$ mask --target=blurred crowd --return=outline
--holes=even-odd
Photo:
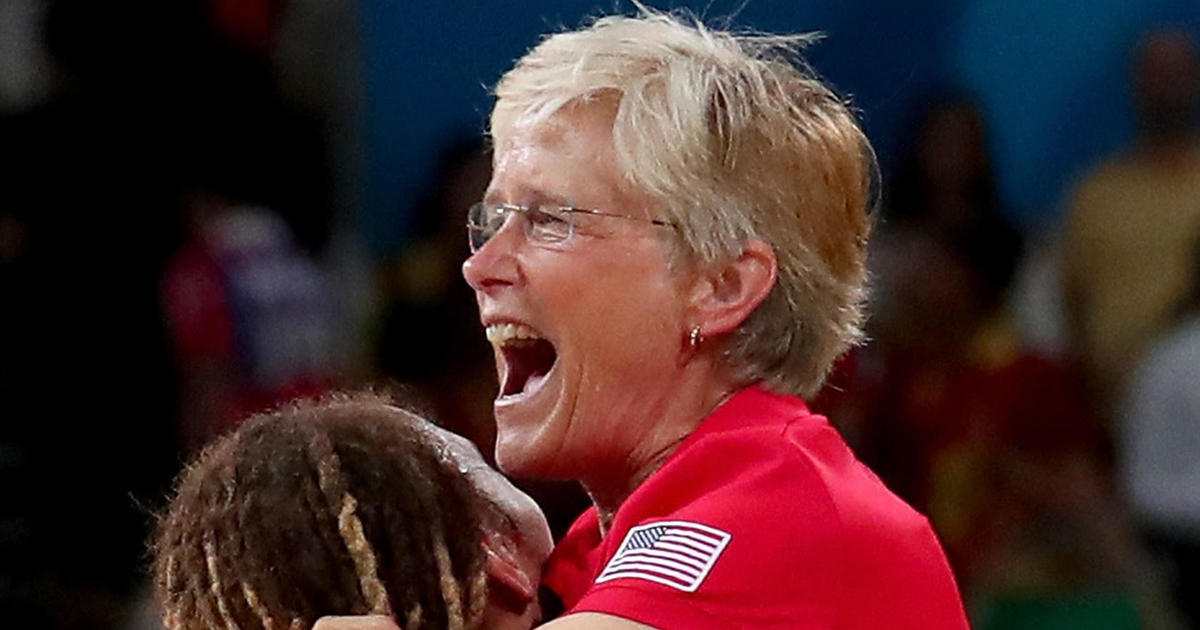
[[[353,10],[314,0],[197,0],[171,3],[62,0],[38,4],[44,35],[44,96],[0,114],[0,555],[0,617],[40,628],[155,627],[139,617],[148,525],[181,461],[254,410],[337,386],[377,382],[491,452],[492,361],[459,267],[467,252],[462,216],[487,185],[491,160],[480,137],[448,138],[425,191],[401,209],[412,225],[402,246],[385,260],[365,263],[354,247],[355,129]],[[1200,159],[1200,52],[1185,31],[1150,32],[1130,54],[1129,82],[1140,129],[1134,142],[1064,188],[1062,224],[1033,233],[1015,224],[998,192],[989,150],[988,115],[966,91],[947,85],[918,101],[897,155],[884,157],[883,195],[871,254],[873,281],[869,342],[843,359],[813,407],[827,415],[889,487],[930,517],[947,550],[977,628],[1200,628]],[[559,533],[587,500],[577,487],[532,486]]]
[[[875,284],[869,342],[845,358],[815,406],[834,421],[883,480],[931,519],[942,538],[979,628],[1082,628],[1197,627],[1200,532],[1200,328],[1200,65],[1195,41],[1180,31],[1149,33],[1131,55],[1131,88],[1139,118],[1138,137],[1122,154],[1102,162],[1063,193],[1066,212],[1061,228],[1046,234],[1023,234],[1007,217],[993,180],[985,115],[968,95],[950,89],[931,96],[912,119],[911,137],[894,163],[872,251]]]

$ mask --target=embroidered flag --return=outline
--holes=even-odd
[[[621,578],[637,578],[659,583],[687,592],[694,592],[707,576],[730,540],[731,534],[715,528],[687,521],[661,521],[631,528],[614,556],[594,582],[599,583]]]

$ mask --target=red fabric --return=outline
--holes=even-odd
[[[802,400],[753,387],[743,391],[714,412],[618,510],[611,531],[601,540],[595,509],[584,512],[559,544],[546,567],[544,583],[562,599],[568,612],[603,612],[661,628],[751,628],[959,630],[968,627],[961,601],[946,559],[927,521],[892,494],[854,456],[824,418],[810,413]],[[696,591],[690,593],[640,578],[622,578],[597,584],[592,582],[619,547],[631,527],[663,520],[685,520],[731,533],[731,540]]]
[[[164,308],[174,347],[178,357],[185,361],[216,359],[232,360],[235,354],[233,328],[225,287],[219,263],[202,246],[190,245],[180,251],[171,262],[165,274],[163,284]]]
[[[272,40],[276,18],[284,2],[276,0],[209,0],[210,9],[216,30],[229,39],[250,50],[264,51],[269,48]]]

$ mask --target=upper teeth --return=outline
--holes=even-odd
[[[531,343],[542,338],[534,329],[526,325],[513,323],[490,324],[486,329],[486,336],[489,342],[498,345],[514,345]]]

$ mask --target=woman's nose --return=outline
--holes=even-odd
[[[483,291],[492,286],[514,283],[518,277],[518,271],[514,253],[523,241],[522,217],[515,213],[463,263],[462,272],[466,282],[476,291]]]

